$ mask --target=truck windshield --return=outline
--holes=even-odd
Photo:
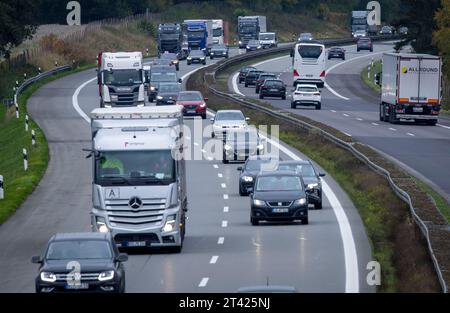
[[[105,85],[125,86],[129,86],[137,84],[142,84],[142,70],[136,70],[132,69],[128,70],[124,69],[125,70],[120,70],[104,71],[104,81]]]
[[[298,47],[298,51],[302,58],[310,58],[315,59],[319,58],[323,51],[323,50],[322,46],[308,45],[301,45]]]
[[[160,33],[160,39],[163,40],[178,40],[180,36],[179,35],[178,33],[168,32],[166,33]]]
[[[240,28],[240,33],[255,33],[256,31],[257,30],[255,25],[241,25]]]
[[[199,30],[197,31],[189,31],[188,34],[188,38],[191,39],[203,39],[204,37],[205,32],[203,30]]]
[[[119,151],[101,152],[95,162],[95,183],[102,186],[153,185],[169,185],[175,181],[175,163],[170,150],[153,150],[151,151]]]
[[[367,18],[353,18],[352,20],[352,24],[355,25],[366,25],[367,23]]]
[[[217,29],[213,29],[213,37],[220,37],[223,35],[223,31],[222,28],[215,28]]]

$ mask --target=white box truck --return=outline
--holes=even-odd
[[[141,52],[119,52],[115,53],[107,52],[99,54],[99,60],[97,76],[97,81],[99,86],[100,102],[100,107],[145,106],[145,73],[143,69],[143,57]]]
[[[213,44],[224,44],[224,37],[223,20],[221,19],[213,19],[212,22],[213,40]]]
[[[92,207],[91,214],[92,230],[96,232],[110,232],[120,248],[166,247],[180,252],[184,241],[187,206],[186,175],[183,145],[183,106],[174,106],[164,106],[116,108],[101,108],[93,110],[91,114],[92,148],[87,150],[93,161]]]
[[[393,53],[384,53],[382,60],[382,78],[380,112],[380,121],[384,121],[392,123],[400,122],[402,120],[408,120],[418,122],[424,122],[430,125],[436,125],[441,106],[442,59],[437,56],[421,54]]]

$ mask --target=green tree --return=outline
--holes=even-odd
[[[438,29],[433,35],[433,42],[438,49],[440,54],[443,58],[444,64],[444,69],[447,77],[450,78],[450,0],[442,0],[442,5],[441,9],[437,12],[435,16],[435,20],[437,24]]]
[[[9,59],[10,49],[18,45],[27,39],[32,37],[37,27],[37,21],[34,14],[35,10],[35,1],[31,0],[2,0],[0,3],[0,55],[2,55]]]

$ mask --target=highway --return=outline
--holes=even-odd
[[[187,161],[187,174],[189,207],[186,239],[182,254],[171,254],[159,252],[132,255],[126,264],[127,292],[236,292],[239,287],[270,284],[293,286],[300,292],[375,292],[374,288],[366,284],[366,264],[372,260],[370,244],[360,217],[348,197],[328,174],[324,179],[324,208],[320,211],[310,210],[310,225],[290,224],[272,224],[253,227],[249,221],[250,199],[238,195],[238,164],[223,165],[220,161],[209,159],[207,154],[201,161]],[[93,69],[51,82],[34,94],[28,103],[29,113],[46,134],[50,147],[50,163],[44,178],[34,192],[8,221],[0,226],[0,234],[3,244],[0,254],[0,292],[33,292],[38,267],[30,262],[31,256],[41,254],[49,238],[56,232],[69,232],[90,231],[91,187],[91,160],[85,159],[86,153],[81,150],[90,147],[90,129],[86,118],[90,111],[99,106],[98,92]],[[281,144],[281,159],[306,158],[300,152]],[[182,62],[180,73],[185,79],[199,65],[189,66]],[[190,149],[201,149],[203,143],[196,141],[196,135],[186,139]],[[194,119],[186,119],[186,124],[193,128]],[[210,122],[196,119],[194,123],[202,123],[204,127]]]
[[[312,107],[299,107],[291,110],[289,97],[286,101],[274,98],[264,99],[274,106],[312,119],[333,127],[363,143],[370,145],[398,163],[432,186],[450,201],[450,136],[450,118],[442,116],[437,126],[412,125],[407,123],[395,124],[390,124],[379,121],[379,110],[380,96],[364,84],[360,77],[361,71],[374,59],[380,59],[383,52],[393,51],[393,45],[389,43],[374,43],[374,53],[366,51],[356,52],[356,45],[346,46],[346,61],[334,59],[327,61],[326,87],[322,92],[322,110],[317,111]],[[288,56],[266,61],[256,65],[259,69],[280,74],[280,78],[288,85],[288,96],[290,96],[292,87],[292,59]],[[229,82],[229,89],[246,97],[257,98],[253,87],[246,88],[236,83],[236,75],[231,75]]]

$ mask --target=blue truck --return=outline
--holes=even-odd
[[[189,48],[192,49],[204,50],[208,56],[213,42],[212,20],[185,20],[186,29]]]

